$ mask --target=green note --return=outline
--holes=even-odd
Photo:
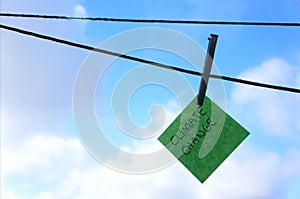
[[[203,183],[217,168],[238,146],[250,133],[245,129],[217,105],[206,96],[204,101],[203,106],[197,106],[197,95],[190,103],[163,133],[158,139],[199,181]]]

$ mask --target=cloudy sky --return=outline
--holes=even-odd
[[[300,95],[297,94],[223,82],[226,105],[224,109],[249,131],[250,135],[214,173],[203,185],[178,162],[158,171],[145,174],[133,174],[120,172],[103,165],[90,154],[80,140],[73,109],[74,98],[73,93],[79,73],[88,61],[90,52],[18,34],[1,29],[1,196],[8,199],[107,198],[221,198],[282,198],[295,199],[300,197]],[[120,45],[110,45],[104,42],[120,33],[138,28],[163,28],[189,38],[205,49],[207,45],[207,38],[212,32],[219,35],[215,59],[215,63],[220,74],[240,78],[278,85],[300,88],[300,29],[296,27],[252,27],[139,24],[78,21],[63,21],[32,19],[9,18],[1,17],[1,24],[12,26],[60,38],[93,46],[101,45],[112,50],[119,50],[152,39],[150,35],[138,34]],[[143,75],[136,70],[142,64],[118,59],[108,68],[96,87],[95,96],[95,109],[98,121],[105,135],[116,148],[133,153],[149,153],[163,148],[156,138],[183,108],[179,101],[188,102],[197,92],[200,78],[178,73],[170,72],[152,71]],[[1,12],[44,14],[55,15],[136,18],[253,21],[300,22],[300,2],[296,0],[237,1],[200,0],[120,1],[54,0],[50,1],[30,0],[2,0],[1,5]],[[132,124],[143,127],[153,121],[152,134],[146,139],[136,139],[119,129],[132,127],[112,113],[113,98],[119,86],[122,90],[129,85],[126,80],[153,78],[153,84],[147,84],[133,93],[129,101],[116,100],[117,104],[123,102],[128,109]],[[194,70],[190,64],[172,54],[159,50],[144,49],[130,54]],[[164,87],[154,83],[166,73],[165,83],[175,85],[175,78],[185,78],[191,87],[182,87],[183,91],[192,91],[193,93],[172,93],[169,87]],[[160,124],[161,114],[149,113],[153,105],[161,105],[164,109],[166,118],[162,128],[156,128],[155,122]],[[197,53],[178,44],[179,40],[166,41],[186,53]],[[104,64],[107,57],[98,54],[99,63],[98,70]],[[203,52],[199,52],[199,60],[203,61]],[[156,46],[164,42],[154,40]],[[218,80],[212,80],[212,85]]]

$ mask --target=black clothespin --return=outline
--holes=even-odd
[[[205,95],[207,88],[209,78],[212,66],[214,55],[218,37],[219,36],[215,34],[211,34],[209,38],[208,37],[209,42],[206,56],[205,60],[205,64],[203,70],[203,75],[202,75],[199,89],[198,98],[198,105],[202,106],[204,101]]]

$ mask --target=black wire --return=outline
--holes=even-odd
[[[101,21],[120,22],[141,23],[148,23],[181,24],[188,24],[193,25],[191,24],[214,25],[222,25],[255,26],[280,26],[299,27],[300,23],[298,22],[254,22],[232,21],[209,21],[201,20],[203,21],[197,20],[174,20],[152,19],[138,19],[118,18],[96,17],[74,17],[66,16],[48,15],[26,14],[4,13],[0,13],[0,16],[9,17],[35,18],[51,19],[66,20],[82,20]]]
[[[89,46],[72,42],[40,34],[24,30],[17,28],[4,25],[0,24],[0,28],[1,28],[22,34],[31,36],[42,39],[59,43],[87,50],[101,53],[113,56],[116,56],[125,59],[143,63],[167,69],[169,69],[184,73],[193,75],[202,76],[202,73],[195,71],[185,69],[174,66],[168,65],[153,61],[140,58],[122,54],[110,51],[104,49],[96,48]],[[261,83],[257,82],[235,78],[219,75],[210,74],[209,77],[211,78],[220,79],[233,82],[249,85],[260,87],[268,88],[278,90],[291,92],[296,93],[300,93],[300,89],[293,88],[274,85]]]

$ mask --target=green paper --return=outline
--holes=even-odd
[[[219,166],[239,145],[250,133],[245,129],[217,105],[206,96],[202,107],[197,104],[197,95],[190,103],[163,133],[158,139],[199,181],[203,183]]]

